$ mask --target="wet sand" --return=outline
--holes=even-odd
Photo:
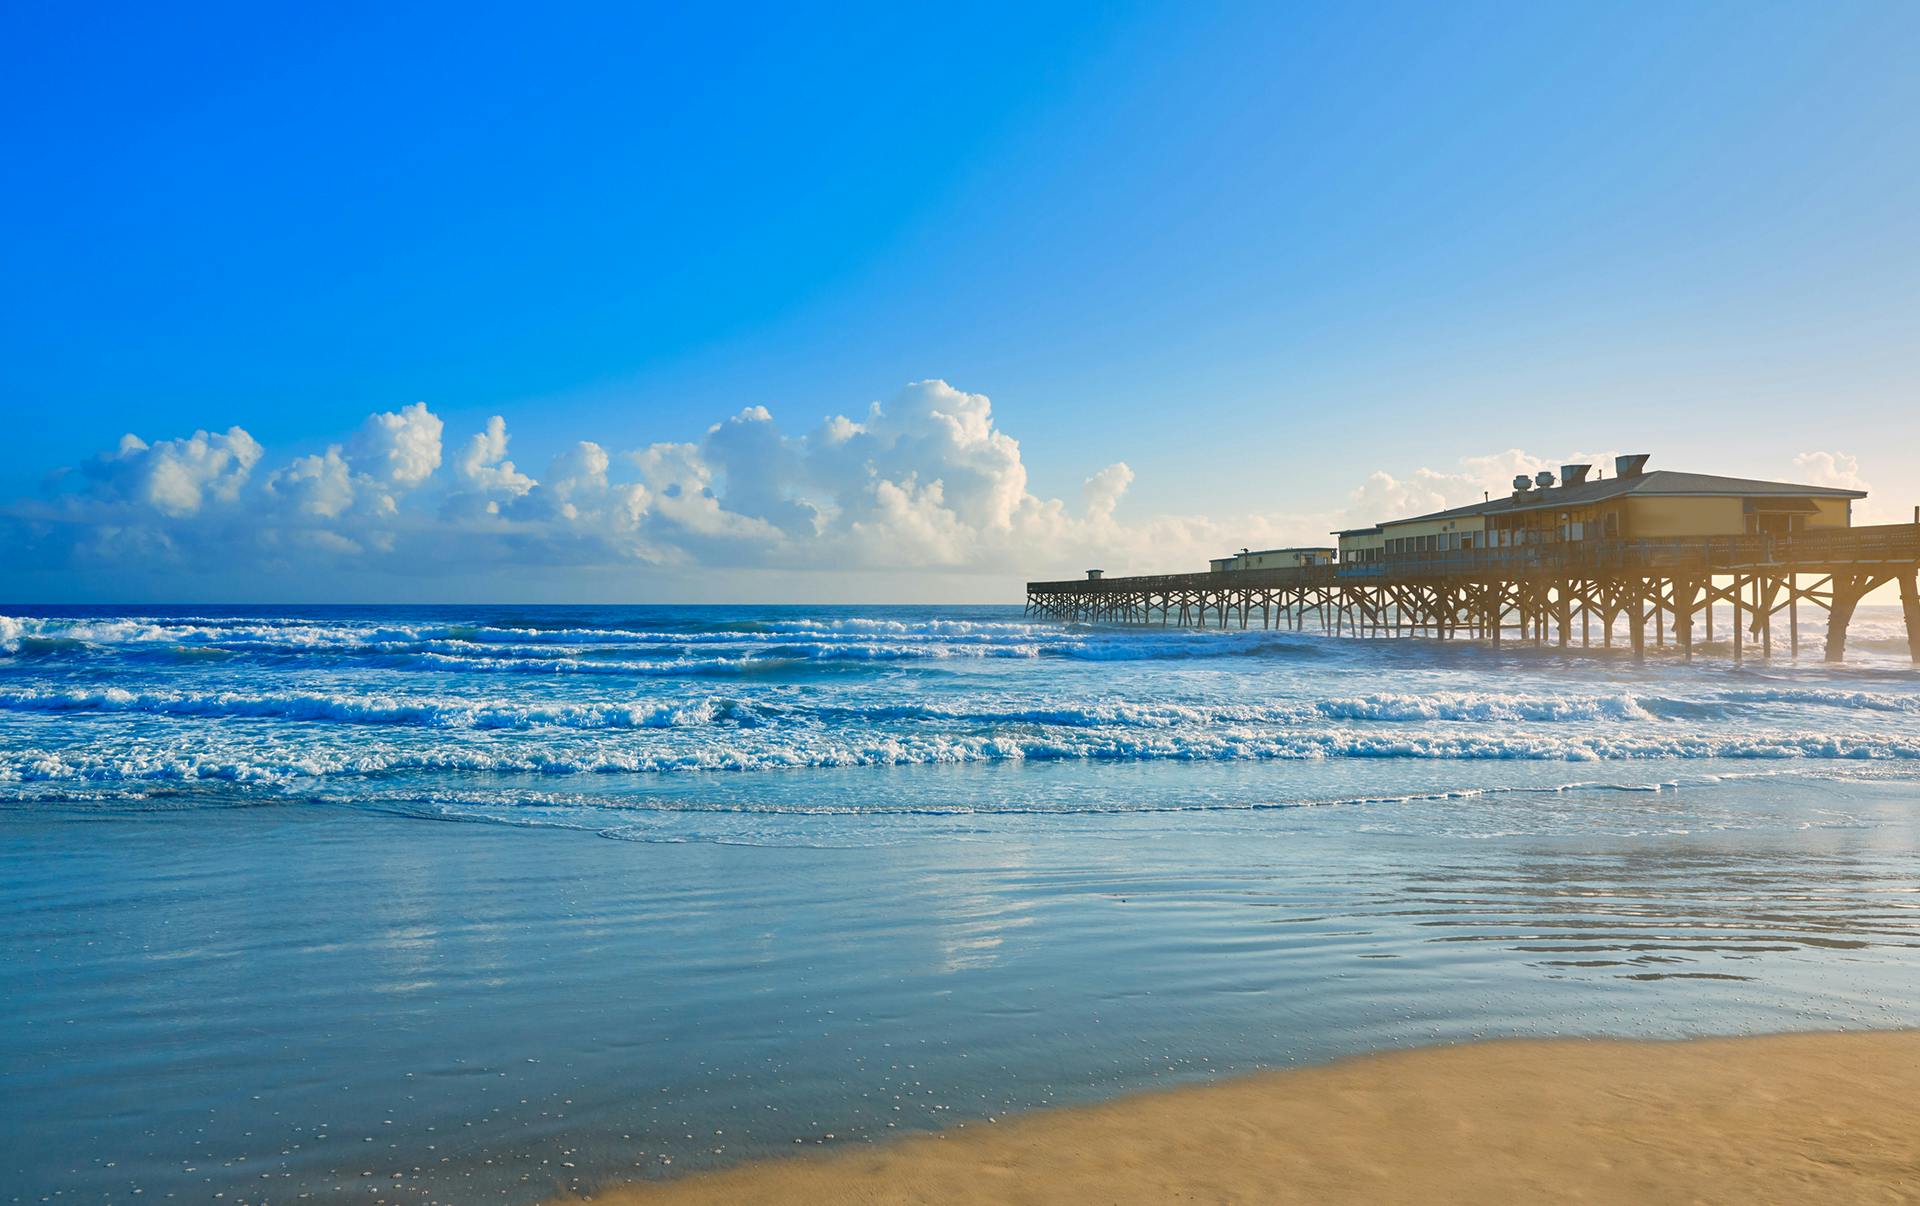
[[[1746,1203],[1920,1201],[1920,1030],[1661,1042],[1598,1040],[1512,1041],[1394,1053],[1130,1097],[1096,1106],[1045,1111],[887,1144],[765,1162],[669,1182],[606,1189],[595,1201],[650,1206],[743,1203],[1153,1203],[1176,1202],[1453,1203],[1513,1201]]]

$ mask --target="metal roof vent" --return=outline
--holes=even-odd
[[[1615,457],[1616,476],[1620,478],[1627,478],[1638,477],[1643,473],[1645,465],[1650,458],[1650,454],[1629,454]]]
[[[1513,479],[1513,489],[1516,494],[1524,493],[1530,490],[1532,486],[1532,479],[1527,475],[1523,473],[1515,475]]]
[[[1555,480],[1554,474],[1550,471],[1542,470],[1535,475],[1534,480],[1537,486],[1544,490],[1552,487]]]
[[[1101,580],[1104,573],[1104,569],[1088,569],[1086,573],[1088,580]]]
[[[1574,463],[1572,464],[1563,464],[1561,468],[1561,481],[1564,486],[1574,486],[1584,484],[1592,467],[1591,464]]]

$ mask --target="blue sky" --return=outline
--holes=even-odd
[[[311,589],[316,566],[339,597],[1009,597],[1038,565],[1180,568],[1209,547],[1308,535],[1354,510],[1473,493],[1525,459],[1646,449],[1665,467],[1865,481],[1890,519],[1920,500],[1920,9],[1910,5],[1516,5],[867,7],[811,12],[465,5],[315,9],[14,6],[0,48],[4,149],[0,405],[14,418],[0,458],[9,557],[33,597],[276,598]],[[439,462],[423,474],[394,468],[429,426],[375,421],[420,402],[438,424]],[[499,414],[520,479],[460,455]],[[259,450],[248,459],[190,439],[238,426]],[[185,465],[207,475],[191,510],[170,489]],[[853,444],[822,423],[835,415],[867,428]],[[103,463],[128,432],[152,447]]]

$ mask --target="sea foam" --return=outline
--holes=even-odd
[[[1416,641],[1340,641],[1298,632],[1090,628],[1037,622],[1015,616],[833,615],[679,609],[521,609],[466,616],[450,608],[342,612],[0,616],[0,784],[0,802],[90,793],[132,796],[155,784],[244,785],[296,795],[311,783],[453,792],[484,782],[567,776],[610,794],[666,775],[743,774],[803,795],[817,774],[893,767],[1086,765],[1155,767],[1153,792],[1173,790],[1172,767],[1269,765],[1260,794],[1286,799],[1291,767],[1316,766],[1387,798],[1416,786],[1471,807],[1500,763],[1700,766],[1738,762],[1902,768],[1920,758],[1920,678],[1902,666],[1654,664]]]

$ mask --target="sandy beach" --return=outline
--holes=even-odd
[[[595,1201],[652,1206],[762,1202],[804,1203],[1301,1202],[1326,1203],[1577,1202],[1896,1202],[1920,1200],[1920,1030],[1662,1042],[1564,1040],[1503,1042],[1393,1053],[1003,1119],[885,1145],[765,1162],[677,1181],[607,1189]]]

